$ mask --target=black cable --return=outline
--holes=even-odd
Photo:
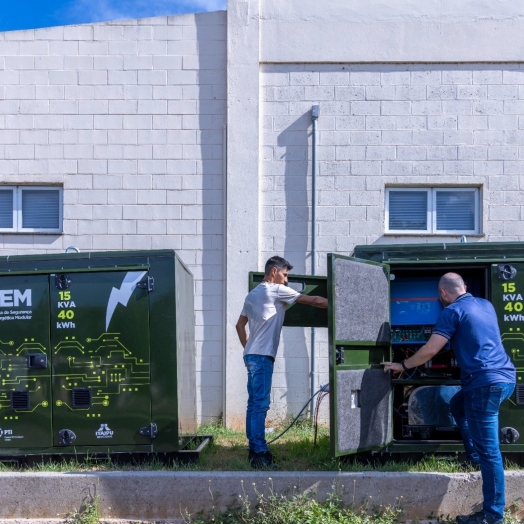
[[[314,444],[312,445],[316,446],[317,444],[318,428],[318,420],[319,412],[322,400],[328,395],[329,395],[329,391],[326,391],[317,397],[315,412],[314,433]]]
[[[316,392],[314,394],[307,402],[299,413],[291,423],[284,431],[267,443],[267,444],[271,444],[272,443],[284,435],[296,422],[307,407],[311,401],[315,398],[315,396],[322,392],[329,392],[329,384],[328,384],[321,386],[319,390]]]

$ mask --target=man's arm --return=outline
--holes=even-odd
[[[328,307],[328,301],[326,298],[318,296],[300,295],[295,302],[297,303],[304,304],[320,308],[324,308],[324,309]]]
[[[245,345],[246,346],[248,338],[246,330],[246,326],[248,322],[248,317],[241,315],[240,315],[236,325],[236,329],[240,342],[245,349]]]
[[[405,366],[410,369],[414,368],[423,364],[429,360],[441,350],[449,340],[445,337],[437,334],[432,334],[430,338],[425,345],[420,348],[416,353],[404,361]],[[388,371],[390,370],[396,373],[404,371],[401,363],[389,362],[383,362],[380,364],[384,365],[384,371]]]

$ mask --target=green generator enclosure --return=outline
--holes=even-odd
[[[465,279],[469,293],[492,301],[497,314],[503,344],[517,370],[517,383],[514,394],[500,407],[501,451],[524,453],[524,242],[474,243],[385,245],[356,246],[352,257],[328,253],[327,277],[290,275],[290,285],[301,292],[329,297],[328,313],[310,308],[309,313],[301,312],[298,305],[290,306],[284,326],[327,327],[329,343],[330,429],[331,451],[334,457],[368,451],[395,453],[464,452],[459,430],[449,411],[449,400],[460,388],[460,372],[451,346],[447,346],[425,365],[399,375],[384,373],[381,361],[402,361],[422,347],[430,336],[442,307],[438,299],[437,280],[448,271],[457,272]],[[250,288],[262,279],[261,273],[251,273]],[[516,438],[512,428],[521,435]]]
[[[193,276],[174,251],[96,252],[0,257],[0,456],[117,453],[171,453],[179,450],[183,436],[196,431],[196,399]]]

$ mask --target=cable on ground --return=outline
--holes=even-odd
[[[316,392],[314,394],[307,402],[295,418],[287,428],[274,438],[266,444],[270,444],[274,442],[285,434],[297,421],[309,404],[318,394],[323,393],[329,392],[329,383],[320,387],[320,389]]]

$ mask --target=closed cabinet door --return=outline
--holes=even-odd
[[[48,275],[35,275],[33,276],[2,276],[0,280],[0,448],[21,448],[50,447],[52,443],[52,419],[50,373],[49,298]]]
[[[52,362],[53,420],[53,445],[58,446],[104,446],[149,444],[151,440],[147,433],[151,423],[149,325],[149,301],[147,285],[147,271],[115,271],[108,272],[72,273],[54,274],[49,276]]]
[[[524,263],[514,262],[508,263],[502,262],[491,265],[491,296],[493,305],[497,314],[502,341],[505,349],[516,370],[516,376],[517,380],[514,394],[502,404],[500,412],[500,427],[513,427],[520,433],[521,437],[516,443],[521,445],[524,432]]]

